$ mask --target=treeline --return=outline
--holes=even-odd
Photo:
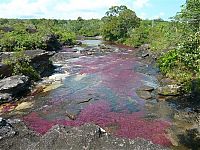
[[[100,34],[100,27],[101,21],[97,19],[85,20],[79,17],[77,20],[67,20],[45,19],[0,19],[0,51],[17,51],[34,49],[55,50],[59,49],[63,45],[74,45],[76,42],[76,36],[80,35],[87,36],[96,36]]]

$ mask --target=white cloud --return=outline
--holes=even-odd
[[[75,19],[80,16],[86,19],[93,18],[99,18],[103,17],[108,8],[115,5],[125,5],[129,7],[134,10],[143,8],[144,7],[149,5],[149,0],[22,0],[11,0],[6,3],[1,3],[1,0],[0,3],[0,18],[47,18],[68,19]]]

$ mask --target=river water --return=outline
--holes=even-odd
[[[133,55],[134,49],[128,49],[125,51],[118,51],[101,55],[94,55],[86,56],[82,55],[61,61],[55,62],[55,65],[59,66],[58,72],[48,79],[57,79],[45,88],[43,92],[35,95],[27,99],[33,106],[31,108],[14,112],[21,116],[26,125],[31,129],[41,134],[46,133],[53,125],[58,124],[69,126],[80,126],[86,123],[93,123],[99,125],[111,134],[121,137],[133,139],[138,138],[143,138],[147,140],[151,140],[154,143],[168,147],[177,142],[170,133],[178,128],[178,121],[174,119],[174,108],[170,103],[164,102],[159,102],[155,99],[147,100],[142,99],[136,94],[136,90],[143,85],[148,85],[155,88],[159,85],[155,76],[156,70],[144,63],[138,58]],[[83,42],[85,44],[94,47],[102,42],[98,40],[94,41],[88,40]],[[72,53],[72,49],[67,49],[62,52],[64,53]],[[138,68],[146,68],[146,73],[142,72]],[[79,52],[73,52],[77,54]]]

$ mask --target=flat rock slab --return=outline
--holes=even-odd
[[[86,124],[79,127],[68,127],[57,125],[54,126],[43,136],[32,133],[23,126],[21,130],[19,130],[19,134],[11,138],[3,139],[5,140],[0,140],[0,148],[4,149],[15,150],[22,150],[26,149],[33,150],[65,150],[63,149],[70,150],[130,150],[148,150],[146,149],[153,150],[162,150],[167,149],[153,143],[149,141],[142,139],[134,139],[134,140],[119,138],[113,136],[106,133],[99,133],[104,130],[98,126],[93,124]]]

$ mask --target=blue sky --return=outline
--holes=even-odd
[[[167,19],[173,16],[182,9],[179,7],[184,4],[186,0],[0,0],[0,18],[38,18],[71,19],[76,19],[80,16],[85,19],[95,18],[99,18],[103,17],[108,8],[112,6],[119,5],[125,5],[129,8],[135,11],[138,16],[144,19],[155,19],[160,17],[166,20]]]

